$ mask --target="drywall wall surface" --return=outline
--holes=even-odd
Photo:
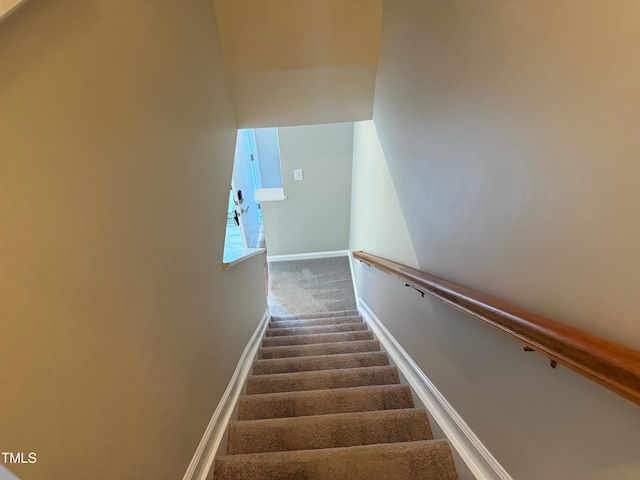
[[[620,2],[605,5],[598,1],[526,2],[421,2],[398,0],[385,3],[381,54],[374,106],[374,122],[420,267],[426,271],[632,347],[640,348],[639,298],[634,289],[640,282],[640,258],[636,252],[640,237],[637,215],[640,142],[634,128],[640,120],[640,64],[635,54],[640,44],[634,20],[640,12],[637,2]],[[358,292],[515,479],[634,478],[640,465],[640,408],[564,368],[552,370],[543,356],[523,353],[521,345],[434,302],[368,268],[356,267]],[[376,247],[389,258],[394,251],[382,242]]]
[[[354,65],[376,65],[379,55],[382,0],[309,0],[302,2],[295,0],[214,0],[216,9],[226,70],[231,73],[347,66]]]
[[[385,4],[382,53],[375,103],[375,122],[421,266],[441,275],[584,328],[640,349],[640,298],[633,287],[640,282],[640,256],[634,252],[640,240],[640,222],[634,221],[640,194],[635,181],[640,174],[637,156],[640,146],[634,127],[640,116],[640,61],[631,53],[640,48],[640,37],[632,19],[640,13],[640,3],[625,1],[606,6],[599,1],[517,2],[507,5],[500,1],[439,3],[401,0]]]
[[[350,122],[371,119],[372,113],[376,74],[376,67],[372,65],[356,65],[351,66],[265,71],[231,74],[230,80],[239,127],[244,128],[273,127]]]
[[[282,188],[282,180],[278,136],[276,128],[260,128],[255,130],[255,138],[260,167],[261,184],[262,188]]]
[[[266,246],[269,255],[279,255],[344,250],[349,247],[349,236],[353,147],[353,123],[320,125],[278,128],[284,192],[288,200],[273,202],[262,202],[261,206],[263,215]],[[303,169],[303,181],[294,181],[293,169]]]
[[[0,444],[6,452],[36,452],[36,464],[3,465],[24,480],[182,478],[244,347],[266,307],[262,260],[256,257],[223,273],[221,265],[227,203],[237,127],[230,92],[224,75],[213,7],[210,1],[174,2],[103,0],[88,2],[54,0],[27,2],[0,24],[0,268]]]
[[[354,135],[350,243],[350,250],[363,250],[376,255],[384,255],[391,260],[415,267],[418,263],[405,220],[374,125],[372,120],[354,123]]]

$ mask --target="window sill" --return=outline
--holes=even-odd
[[[229,252],[225,252],[222,265],[223,270],[227,270],[236,265],[254,256],[264,253],[267,250],[264,248],[245,248],[247,249],[236,250]]]

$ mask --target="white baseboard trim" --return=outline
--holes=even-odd
[[[19,478],[12,473],[1,465],[0,466],[0,480],[19,480]]]
[[[346,256],[349,256],[349,250],[340,250],[336,251],[314,252],[298,254],[278,255],[267,255],[267,261],[270,262],[291,261],[298,260],[302,260],[315,259]]]
[[[350,270],[353,288],[354,295],[356,300],[356,303],[358,303],[357,299],[359,299],[359,297],[355,275],[355,267],[354,265],[356,261],[352,256],[353,252],[352,250],[349,250],[348,253]]]
[[[270,315],[267,309],[242,354],[228,386],[223,395],[208,425],[197,449],[182,480],[207,480],[217,452],[245,382],[268,324]]]
[[[476,478],[480,480],[512,480],[511,477],[491,454],[469,427],[419,367],[386,328],[363,300],[359,297],[358,302],[363,317],[390,357],[405,377],[414,391],[429,411],[432,416],[444,432],[447,438]]]

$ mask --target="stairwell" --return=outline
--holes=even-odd
[[[226,455],[216,458],[214,470],[214,480],[281,480],[294,479],[317,480],[456,480],[457,476],[448,441],[433,439],[426,412],[415,407],[409,386],[401,385],[397,368],[389,365],[389,359],[356,310],[321,314],[273,316],[246,384],[246,394],[239,399],[237,420],[229,423]]]

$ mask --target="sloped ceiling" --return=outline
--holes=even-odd
[[[282,126],[363,120],[371,118],[377,64],[379,56],[381,30],[382,0],[215,0],[215,4],[225,66],[230,79],[240,127]]]

